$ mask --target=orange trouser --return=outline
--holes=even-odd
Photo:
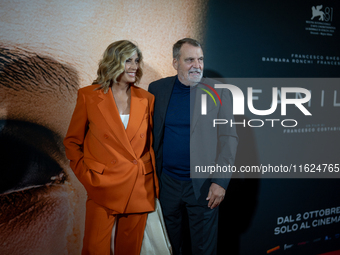
[[[82,255],[110,255],[111,237],[112,230],[115,220],[117,220],[116,225],[114,255],[139,255],[140,253],[143,237],[147,217],[147,213],[125,214],[112,214],[112,211],[95,203],[92,199],[88,199],[86,203],[86,208],[85,231],[83,242],[83,246]]]

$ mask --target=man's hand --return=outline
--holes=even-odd
[[[206,200],[209,200],[208,207],[212,209],[218,206],[223,200],[224,199],[226,190],[224,188],[217,184],[216,183],[212,183],[209,189],[209,192],[207,197]]]

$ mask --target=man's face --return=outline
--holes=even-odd
[[[188,86],[196,85],[202,79],[203,73],[203,65],[204,67],[203,58],[203,52],[201,47],[196,47],[186,43],[181,46],[179,59],[173,59],[173,66],[177,71],[178,77],[181,83]]]

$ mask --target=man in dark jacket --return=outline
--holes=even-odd
[[[183,214],[187,212],[190,232],[192,254],[216,254],[218,215],[218,207],[224,198],[231,174],[223,172],[206,172],[207,167],[225,167],[234,165],[238,138],[234,127],[227,125],[213,126],[213,119],[226,119],[233,120],[230,91],[224,89],[214,90],[212,80],[202,80],[204,63],[203,58],[203,53],[200,43],[190,38],[185,38],[175,43],[173,47],[173,66],[177,71],[177,75],[173,77],[168,77],[154,82],[149,85],[149,92],[155,95],[154,120],[154,127],[153,131],[157,173],[160,181],[160,200],[169,237],[175,254],[182,254],[182,246]],[[201,96],[206,93],[207,89],[212,89],[220,101],[219,105],[213,100],[205,100],[205,113],[200,111]]]

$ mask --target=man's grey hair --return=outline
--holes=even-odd
[[[187,43],[193,46],[202,48],[200,43],[196,40],[191,38],[184,38],[176,42],[173,46],[173,58],[177,59],[178,60],[180,56],[180,50],[183,44]]]

